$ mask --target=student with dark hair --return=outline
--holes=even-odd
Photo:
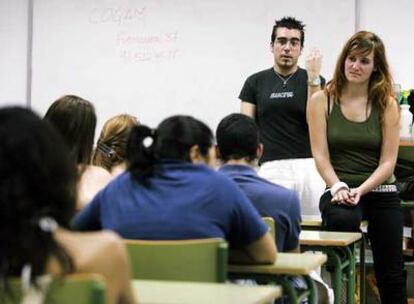
[[[127,142],[131,131],[133,127],[138,125],[139,123],[136,117],[126,114],[121,114],[113,117],[106,121],[102,129],[101,133],[97,142],[97,146],[93,155],[93,164],[101,167],[107,170],[114,178],[126,170],[127,166],[126,155],[127,151]]]
[[[257,212],[245,196],[233,181],[209,168],[206,164],[215,164],[215,154],[212,132],[205,124],[189,116],[174,116],[164,120],[155,131],[143,125],[134,127],[128,142],[128,160],[130,164],[129,170],[117,178],[97,195],[92,202],[78,214],[74,221],[74,227],[81,230],[110,229],[115,231],[125,238],[136,239],[153,239],[158,240],[220,237],[228,240],[231,249],[239,249],[232,259],[253,263],[273,263],[276,257],[276,247],[265,225]]]
[[[94,272],[102,274],[106,281],[108,303],[135,303],[129,283],[130,277],[126,251],[118,237],[109,232],[87,233],[76,233],[69,230],[69,223],[75,211],[77,176],[76,166],[66,149],[60,136],[53,128],[30,111],[22,108],[13,107],[0,109],[0,136],[2,140],[0,147],[0,229],[0,302],[4,302],[1,297],[12,296],[7,288],[7,280],[12,277],[21,277],[24,285],[32,285],[40,275],[47,274],[60,277],[70,273]],[[109,258],[110,264],[105,263]]]
[[[217,148],[218,156],[223,160],[224,165],[218,170],[233,179],[241,188],[262,216],[272,217],[276,224],[276,241],[278,250],[282,252],[293,251],[298,251],[301,215],[299,200],[296,193],[283,187],[270,182],[258,176],[254,168],[256,161],[262,155],[263,147],[259,140],[259,131],[253,119],[242,114],[230,114],[221,120],[216,130]]]
[[[260,130],[260,139],[264,146],[263,153],[260,159],[259,175],[270,181],[295,191],[299,197],[303,214],[310,215],[319,215],[318,200],[324,189],[324,184],[316,169],[311,153],[306,114],[307,103],[311,95],[323,87],[324,79],[320,76],[321,64],[321,56],[318,50],[312,50],[306,61],[306,70],[298,66],[298,60],[303,50],[305,35],[305,25],[300,21],[292,17],[285,17],[276,21],[271,34],[270,48],[274,58],[274,63],[271,68],[256,73],[247,78],[239,95],[241,102],[241,113],[254,118]]]
[[[96,116],[94,107],[92,103],[80,97],[73,95],[66,95],[55,101],[49,108],[43,119],[49,122],[59,131],[63,138],[67,148],[78,167],[81,177],[79,185],[77,209],[79,210],[89,202],[99,190],[103,188],[112,178],[107,171],[100,167],[90,165],[91,161],[96,123]]]
[[[224,164],[218,170],[233,179],[240,186],[262,217],[272,217],[275,223],[276,229],[275,241],[280,252],[299,252],[299,240],[301,216],[299,200],[295,192],[284,187],[273,183],[258,176],[255,170],[255,166],[263,151],[263,145],[260,143],[258,127],[253,119],[242,114],[230,114],[221,120],[216,130],[217,150],[218,156],[223,160]],[[317,284],[319,297],[319,303],[327,303],[328,293],[327,286],[315,272],[311,274]],[[298,287],[302,288],[306,285],[298,278],[292,280],[294,285]]]
[[[368,234],[372,248],[375,273],[382,304],[407,303],[406,284],[402,251],[403,216],[393,173],[397,159],[399,143],[399,105],[395,98],[392,79],[386,56],[384,43],[376,34],[366,31],[358,31],[346,42],[338,58],[333,78],[328,84],[326,89],[317,93],[312,97],[308,111],[310,135],[313,155],[318,169],[328,188],[320,199],[320,208],[324,225],[328,230],[339,231],[359,231],[360,223],[363,217],[369,221]]]
[[[94,139],[94,135],[96,126],[96,120],[97,120],[94,107],[90,102],[80,97],[72,95],[66,95],[55,101],[49,108],[46,113],[44,118],[55,126],[61,134],[68,148],[71,155],[78,164],[87,165],[90,163]]]

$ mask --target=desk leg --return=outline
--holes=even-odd
[[[261,274],[250,274],[246,273],[242,274],[238,273],[229,273],[228,276],[229,279],[248,279],[260,281],[270,283],[274,283],[282,285],[283,295],[287,296],[290,304],[300,304],[303,299],[307,298],[311,300],[308,304],[316,304],[316,287],[311,279],[309,275],[302,276],[309,287],[309,289],[305,290],[301,289],[296,290],[292,283],[289,279],[290,275],[283,275]],[[309,280],[311,281],[309,284]]]
[[[365,283],[366,275],[365,256],[365,237],[363,233],[362,232],[362,236],[360,244],[360,304],[365,304],[366,302],[366,281]]]
[[[315,283],[309,275],[305,275],[304,278],[307,284],[308,288],[308,289],[310,292],[308,296],[308,303],[311,304],[317,304],[316,286]]]
[[[282,276],[284,277],[280,277],[275,281],[282,286],[283,294],[287,296],[289,300],[289,303],[299,304],[299,301],[297,293],[295,289],[288,280],[287,277],[286,277]]]
[[[334,304],[340,304],[341,302],[342,280],[342,273],[341,260],[339,256],[335,251],[334,249],[327,248],[326,251],[329,257],[329,261],[333,264],[333,280],[332,287],[334,291]]]
[[[352,304],[356,303],[355,302],[355,292],[356,290],[355,285],[356,281],[355,270],[355,248],[354,244],[353,244],[348,247],[345,248],[345,249],[349,262],[347,270],[347,280],[348,278],[347,287],[347,303]]]

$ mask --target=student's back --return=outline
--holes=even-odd
[[[262,217],[273,217],[276,228],[276,242],[278,250],[282,252],[293,251],[298,249],[299,245],[300,224],[301,218],[299,200],[295,192],[283,187],[270,182],[258,176],[254,169],[245,165],[225,165],[220,168],[220,172],[224,173],[235,181],[244,192]]]
[[[101,192],[96,197],[75,220],[75,225],[81,229],[112,229],[125,238],[140,239],[183,239],[217,237],[228,239],[234,245],[245,245],[260,237],[266,230],[251,205],[233,182],[204,165],[177,161],[167,161],[162,164],[162,171],[147,179],[146,184],[138,183],[130,173],[125,173],[116,179]],[[89,222],[92,217],[99,220],[94,223]],[[238,234],[238,241],[233,237]],[[237,220],[241,222],[236,225]]]

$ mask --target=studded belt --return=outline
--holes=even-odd
[[[397,192],[397,186],[392,184],[387,184],[383,185],[380,185],[371,190],[371,192],[380,192],[378,193],[387,192]]]

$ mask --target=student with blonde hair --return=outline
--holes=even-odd
[[[95,166],[99,166],[107,170],[114,178],[126,170],[127,166],[126,153],[126,149],[128,138],[133,127],[139,125],[139,122],[136,117],[126,114],[121,114],[116,116],[115,116],[106,121],[101,131],[93,157],[93,163]]]

